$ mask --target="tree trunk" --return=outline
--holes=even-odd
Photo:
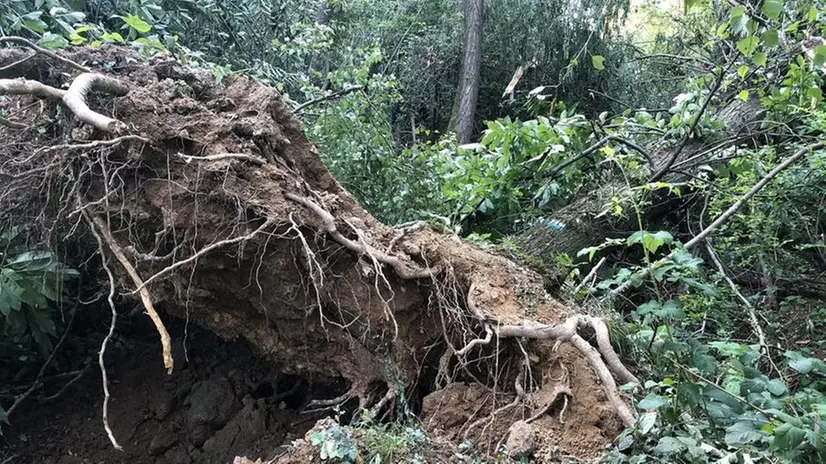
[[[483,0],[464,0],[464,47],[459,82],[449,125],[450,130],[455,131],[460,145],[470,142],[473,135],[474,121],[480,83],[480,73],[482,53],[482,36],[484,4]]]

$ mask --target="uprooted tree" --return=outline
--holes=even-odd
[[[616,385],[637,381],[612,350],[605,322],[547,297],[539,276],[419,222],[391,228],[373,219],[332,177],[303,133],[295,115],[274,90],[242,77],[232,77],[217,85],[210,74],[194,72],[167,58],[144,59],[123,48],[78,49],[56,55],[15,39],[3,38],[21,47],[0,50],[0,92],[6,116],[0,129],[0,210],[5,218],[39,232],[41,240],[54,246],[68,239],[98,257],[101,287],[116,318],[116,291],[141,303],[160,333],[159,359],[170,372],[184,360],[172,358],[170,338],[159,312],[186,319],[228,339],[243,338],[287,372],[310,377],[321,383],[345,380],[346,387],[308,402],[311,409],[345,404],[383,414],[418,387],[428,393],[455,381],[477,382],[492,392],[486,415],[467,425],[466,434],[482,434],[498,415],[516,420],[546,413],[561,393],[575,415],[578,391],[600,389],[617,425],[632,426],[636,418]],[[558,369],[577,373],[564,378],[548,374]],[[422,380],[430,365],[436,373]]]

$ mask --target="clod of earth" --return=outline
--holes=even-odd
[[[308,378],[343,379],[347,387],[307,401],[306,408],[369,409],[377,418],[392,415],[396,402],[422,403],[424,424],[459,439],[472,438],[494,450],[515,422],[523,432],[532,427],[562,437],[561,430],[575,426],[589,449],[559,438],[557,443],[580,455],[592,455],[623,426],[632,426],[636,419],[616,383],[638,382],[612,349],[604,320],[586,315],[545,295],[540,276],[451,236],[420,225],[397,229],[376,221],[336,182],[306,138],[294,113],[273,89],[235,75],[217,85],[209,74],[189,70],[171,58],[142,59],[126,49],[106,47],[61,53],[59,58],[38,52],[10,79],[0,79],[0,94],[13,96],[0,104],[13,124],[0,126],[0,178],[6,186],[0,200],[1,214],[42,231],[47,244],[70,236],[101,263],[101,287],[112,296],[116,290],[140,301],[160,334],[159,357],[169,371],[184,360],[173,359],[170,339],[161,314],[187,319],[227,339],[245,338],[262,356],[284,367],[286,373]],[[195,440],[209,444],[204,430],[215,425],[192,416]],[[0,49],[0,68],[20,57],[19,50]],[[532,321],[524,320],[527,304],[517,293],[530,288]],[[73,121],[50,120],[61,105],[73,116]],[[212,383],[197,387],[206,398],[222,386]],[[449,408],[433,410],[433,403],[453,395]],[[596,347],[585,338],[583,329],[593,330]],[[159,453],[168,443],[153,444]]]

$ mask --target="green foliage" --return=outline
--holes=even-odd
[[[421,453],[430,440],[423,430],[417,426],[406,425],[399,421],[387,424],[375,423],[366,410],[355,425],[341,425],[335,422],[310,436],[310,444],[319,451],[320,460],[343,464],[352,463],[385,464],[404,462],[424,463]]]
[[[480,143],[461,147],[456,152],[444,175],[443,194],[454,206],[452,213],[459,220],[466,222],[471,230],[502,233],[513,231],[539,210],[563,204],[565,198],[583,183],[585,166],[593,161],[588,159],[570,161],[582,148],[589,129],[582,115],[567,115],[563,113],[559,120],[553,121],[543,117],[523,122],[507,119],[490,121]]]
[[[65,298],[64,283],[78,275],[76,271],[62,264],[52,252],[31,250],[26,245],[19,231],[13,228],[8,228],[0,232],[0,320],[3,326],[2,358],[7,359],[12,356],[21,361],[28,359],[35,348],[46,356],[52,349],[51,337],[56,335],[53,311],[55,305],[61,304]]]
[[[384,222],[399,223],[444,212],[444,199],[438,194],[441,184],[440,175],[442,168],[455,144],[452,138],[444,138],[435,142],[425,141],[400,149],[393,140],[392,127],[387,123],[392,104],[398,100],[398,83],[394,78],[369,71],[384,59],[378,48],[356,50],[352,65],[328,74],[328,82],[333,90],[343,90],[359,84],[366,89],[349,93],[326,104],[309,107],[304,113],[309,124],[308,135],[319,148],[323,160],[343,186],[354,194],[361,204]],[[306,97],[325,96],[325,91],[308,84],[304,87]]]
[[[319,456],[322,461],[331,461],[346,464],[356,462],[358,454],[357,441],[349,434],[351,433],[348,427],[344,427],[338,424],[335,424],[330,427],[313,434],[310,437],[310,442],[312,446],[319,449]]]

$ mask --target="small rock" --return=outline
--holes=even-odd
[[[255,461],[253,461],[245,457],[235,457],[233,464],[263,464],[263,462],[260,458]]]
[[[535,441],[534,432],[531,426],[526,421],[522,420],[516,422],[509,428],[509,432],[506,444],[508,451],[509,457],[516,458],[524,456],[527,457],[531,456],[535,450]]]

